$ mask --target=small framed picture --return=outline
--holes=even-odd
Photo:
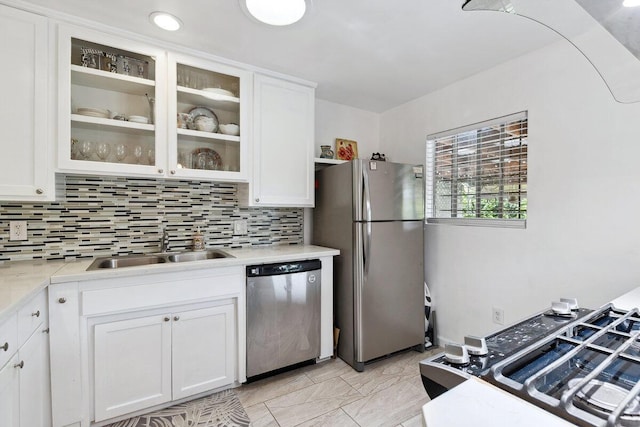
[[[336,138],[336,158],[339,160],[345,160],[349,161],[358,158],[357,142],[352,140],[342,139]]]

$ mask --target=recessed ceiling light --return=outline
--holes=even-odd
[[[304,15],[311,0],[240,0],[241,4],[244,6],[251,16],[260,21],[267,24],[277,26],[283,26],[290,25],[300,20]]]
[[[180,20],[176,17],[168,13],[164,12],[152,12],[149,17],[151,22],[160,28],[169,31],[175,31],[181,28],[182,24]]]
[[[635,7],[640,6],[640,0],[624,0],[623,5],[623,6],[628,7]]]

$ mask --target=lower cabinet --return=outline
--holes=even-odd
[[[174,312],[95,325],[94,341],[95,409],[95,421],[101,421],[231,384],[234,380],[235,310],[234,303],[202,309]]]
[[[102,424],[171,405],[176,401],[239,384],[247,379],[244,367],[245,356],[244,337],[245,302],[244,298],[245,276],[243,265],[204,269],[184,270],[116,277],[103,276],[87,281],[55,283],[49,286],[49,310],[51,358],[52,409],[53,427],[87,427],[96,423]]]
[[[0,371],[0,427],[47,427],[51,421],[48,415],[49,384],[48,373],[47,336],[38,329]]]

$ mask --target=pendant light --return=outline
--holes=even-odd
[[[254,18],[263,23],[275,26],[283,26],[290,25],[301,20],[310,5],[310,0],[239,0],[243,9]]]

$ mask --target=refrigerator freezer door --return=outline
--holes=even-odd
[[[424,188],[423,167],[419,165],[413,165],[363,160],[358,160],[353,163],[354,175],[354,221],[424,220]]]
[[[355,364],[365,362],[406,348],[424,344],[424,312],[423,225],[422,221],[395,221],[391,222],[355,223],[355,236],[363,236],[357,241],[358,249],[354,252],[362,255],[362,260],[356,260],[355,266],[363,266],[356,270],[354,288],[355,322]]]

